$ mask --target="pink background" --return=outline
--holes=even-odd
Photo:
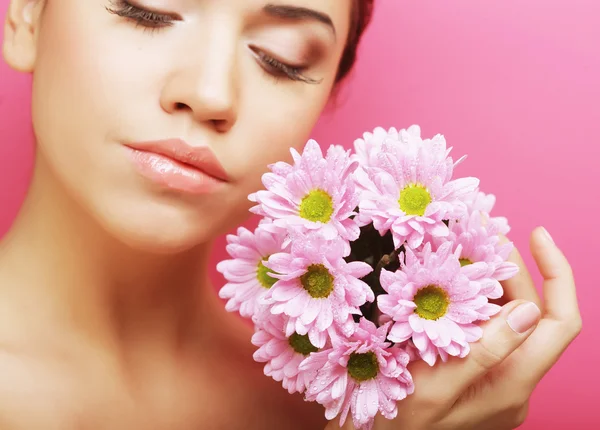
[[[524,252],[528,247],[528,234],[537,225],[545,225],[568,256],[576,274],[585,330],[533,394],[530,417],[522,429],[599,428],[600,352],[594,327],[600,328],[600,314],[595,302],[600,301],[600,288],[592,266],[598,263],[597,241],[600,237],[600,225],[594,211],[600,209],[600,158],[600,4],[597,0],[455,1],[423,1],[380,0],[374,21],[365,41],[356,73],[337,99],[338,108],[324,115],[313,135],[323,144],[340,143],[348,145],[358,136],[377,125],[405,128],[414,123],[420,124],[426,138],[442,132],[453,147],[455,156],[466,153],[470,158],[458,170],[459,176],[475,175],[481,178],[483,189],[498,196],[497,213],[508,216],[513,228],[511,237]],[[29,180],[33,152],[29,108],[29,77],[16,74],[0,62],[0,235],[6,231],[18,210]],[[224,257],[221,240],[215,255],[215,262]],[[3,20],[8,0],[0,0],[0,16]],[[533,268],[532,260],[525,251],[527,263]]]

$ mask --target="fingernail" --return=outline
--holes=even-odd
[[[520,305],[509,314],[507,321],[512,330],[519,334],[525,333],[530,329],[537,324],[541,316],[540,310],[535,303],[529,302]]]
[[[553,239],[547,230],[543,227],[541,227],[544,234],[549,241],[553,244],[555,243]]]

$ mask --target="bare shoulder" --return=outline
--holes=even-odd
[[[76,415],[72,409],[73,394],[70,384],[41,360],[23,353],[3,344],[0,348],[0,411],[0,430],[46,430],[80,428],[76,424]]]

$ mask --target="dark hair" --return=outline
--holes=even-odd
[[[358,46],[364,32],[371,20],[373,10],[374,0],[353,0],[353,5],[349,32],[346,44],[338,69],[336,78],[336,82],[342,81],[349,73],[352,69],[355,63]]]

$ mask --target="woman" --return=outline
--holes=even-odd
[[[10,0],[5,31],[4,58],[14,69],[33,74],[33,124],[38,145],[33,181],[24,205],[0,249],[1,362],[0,419],[2,429],[323,429],[326,425],[321,407],[288,394],[262,374],[262,367],[251,359],[250,329],[234,315],[227,314],[208,280],[208,259],[214,238],[244,220],[248,210],[247,194],[259,188],[266,164],[289,157],[289,146],[301,148],[332,93],[352,67],[357,44],[369,18],[371,0],[295,0],[267,2],[263,0]],[[581,329],[570,265],[541,228],[532,235],[532,252],[546,281],[544,313],[530,277],[516,252],[512,257],[524,271],[505,285],[509,304],[485,329],[485,335],[468,358],[431,369],[418,363],[411,368],[419,390],[401,405],[396,422],[377,422],[379,429],[509,429],[524,420],[531,391]]]

